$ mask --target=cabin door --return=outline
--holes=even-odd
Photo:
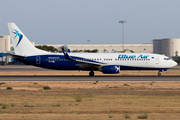
[[[36,59],[36,64],[40,64],[41,59],[40,56],[37,56]]]
[[[158,57],[156,58],[155,59],[156,64],[159,64],[159,58]]]

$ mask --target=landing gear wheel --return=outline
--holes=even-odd
[[[158,76],[161,76],[161,73],[159,71]]]
[[[92,71],[90,71],[89,74],[89,76],[94,76],[94,72]]]

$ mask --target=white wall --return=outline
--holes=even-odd
[[[10,36],[8,35],[3,35],[5,36],[0,36],[0,52],[10,51]]]
[[[10,35],[5,35],[3,36],[5,40],[5,51],[10,51]]]
[[[154,39],[153,42],[153,51],[154,53],[158,53],[159,55],[159,53],[166,54],[164,55],[171,57],[169,56],[174,56],[176,55],[175,53],[177,50],[178,54],[179,57],[180,53],[180,38],[174,38],[168,39],[170,38],[166,38],[164,39]]]
[[[120,44],[111,44],[105,45],[107,44],[103,44],[101,45],[68,45],[68,47],[71,51],[74,50],[88,50],[88,49],[90,50],[97,49],[101,52],[104,52],[104,50],[109,51],[122,51],[123,49],[122,50],[122,45]],[[147,53],[152,53],[153,51],[153,44],[125,44],[124,46],[124,50],[125,49],[133,50],[134,52]]]
[[[175,53],[177,50],[180,56],[180,39],[176,39],[178,38],[174,39],[163,39],[162,42],[162,52],[167,56],[175,56]]]
[[[122,45],[120,44],[97,44],[99,45],[93,44],[95,45],[91,44],[83,44],[81,45],[67,45],[67,46],[71,51],[76,50],[89,50],[87,49],[92,50],[97,49],[101,52],[104,52],[104,48],[107,51],[113,52],[113,51],[117,52],[118,51],[122,51]],[[135,52],[144,53],[152,53],[153,51],[153,44],[124,44],[124,49],[134,50],[133,51]],[[60,51],[61,51],[61,47],[65,45],[47,45],[49,46],[53,46],[59,50]]]
[[[162,53],[162,39],[154,39],[153,42],[153,53],[157,53],[158,54]]]
[[[5,40],[1,35],[0,37],[0,52],[4,52],[5,50]]]

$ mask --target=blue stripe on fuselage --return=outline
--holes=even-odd
[[[40,55],[38,56],[31,56],[24,58],[18,58],[14,59],[17,60],[24,63],[24,64],[37,66],[40,67],[51,69],[62,70],[92,70],[89,68],[90,69],[85,68],[87,69],[81,68],[82,67],[78,66],[78,62],[71,61],[66,59],[64,56],[65,55]],[[120,65],[120,70],[163,70],[166,68],[150,68],[140,67],[136,67]],[[84,58],[79,57],[71,56],[73,59],[77,59],[80,60],[85,59],[82,61],[85,61],[97,63],[102,64],[107,64],[105,63],[92,60],[88,60]],[[39,65],[37,59],[37,57],[40,57],[40,62]]]
[[[64,55],[40,55],[36,56],[31,56],[24,58],[16,58],[16,60],[17,60],[24,63],[24,64],[37,66],[50,69],[63,70],[87,70],[87,68],[85,69],[78,66],[78,62],[67,60]],[[92,60],[88,60],[84,58],[72,56],[70,56],[74,59],[85,61],[97,63],[102,64],[106,64],[104,63]],[[36,60],[38,56],[40,58],[40,62]]]

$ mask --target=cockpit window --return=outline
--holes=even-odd
[[[170,58],[164,58],[164,60],[170,60]]]

